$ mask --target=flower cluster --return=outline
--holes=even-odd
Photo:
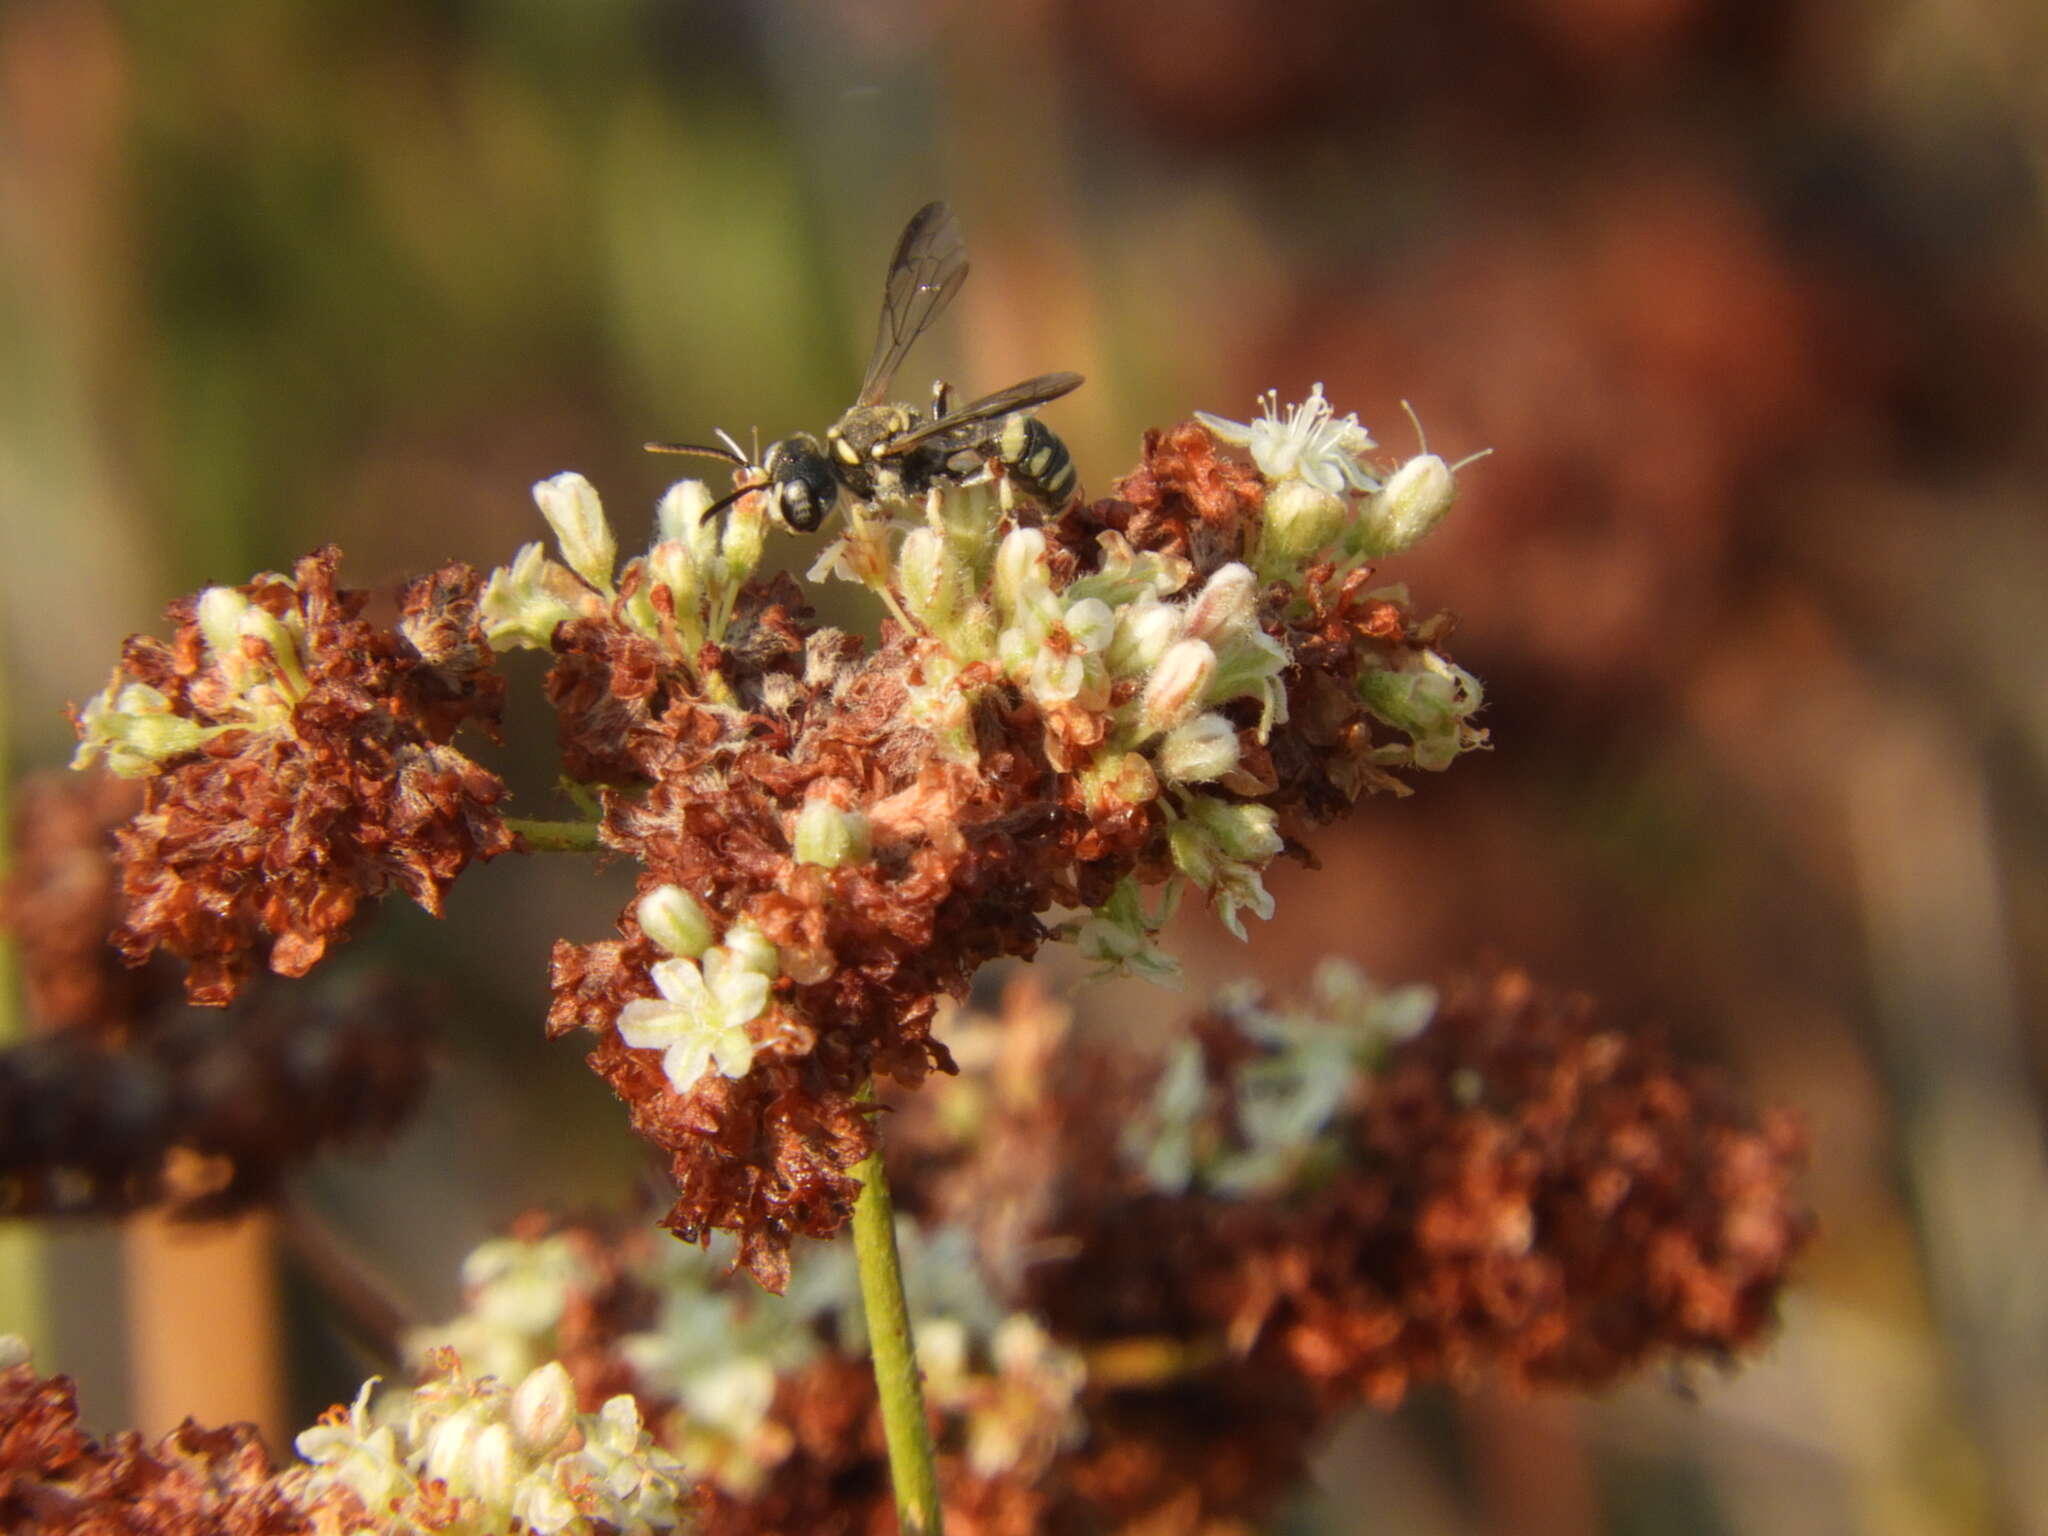
[[[1141,1529],[1191,1533],[1264,1519],[1293,1486],[1336,1416],[1360,1401],[1388,1406],[1421,1379],[1468,1385],[1488,1371],[1537,1386],[1597,1387],[1656,1358],[1724,1362],[1759,1339],[1811,1222],[1790,1191],[1801,1148],[1783,1116],[1752,1114],[1716,1079],[1510,973],[1447,990],[1377,988],[1352,968],[1326,964],[1308,1000],[1279,1005],[1240,987],[1197,1019],[1195,1054],[1088,1031],[1027,983],[1012,987],[999,1017],[955,1016],[945,1026],[966,1070],[942,1091],[906,1101],[890,1143],[914,1322],[949,1530],[996,1533]],[[298,1440],[306,1463],[273,1476],[251,1439],[185,1428],[151,1454],[128,1436],[100,1449],[78,1435],[67,1389],[14,1362],[0,1382],[0,1524],[37,1514],[55,1531],[497,1531],[666,1530],[682,1518],[712,1536],[887,1525],[890,1499],[848,1244],[806,1251],[785,1296],[764,1295],[714,1254],[662,1241],[638,1222],[610,1227],[532,1217],[469,1256],[463,1314],[408,1341],[424,1384],[336,1410]]]
[[[453,1536],[492,1536],[510,1529],[560,1536],[644,1536],[677,1528],[686,1483],[677,1460],[651,1442],[632,1396],[613,1396],[595,1413],[579,1413],[569,1373],[557,1362],[539,1367],[512,1387],[494,1378],[471,1379],[452,1355],[442,1355],[404,1401],[402,1419],[393,1422],[371,1414],[372,1379],[348,1408],[331,1410],[319,1425],[298,1435],[296,1447],[308,1464],[279,1478],[279,1487],[300,1504],[341,1514],[343,1529],[431,1530]]]
[[[307,1511],[273,1480],[270,1462],[252,1425],[207,1430],[189,1420],[151,1447],[130,1431],[97,1442],[79,1427],[75,1389],[67,1377],[38,1378],[21,1339],[0,1335],[0,1530],[50,1536],[309,1536],[315,1528]]]
[[[28,1028],[38,1034],[75,1033],[112,1044],[130,1040],[143,1020],[180,991],[167,966],[124,966],[106,940],[119,918],[113,850],[115,830],[138,812],[144,796],[140,784],[109,775],[78,775],[59,772],[30,777],[15,786],[11,836],[12,867],[0,885],[0,924],[17,946]]]
[[[1653,1041],[1603,1025],[1583,1004],[1546,997],[1514,973],[1448,989],[1377,987],[1350,965],[1324,964],[1307,999],[1283,1004],[1234,987],[1158,1051],[1091,1034],[1027,983],[1012,987],[999,1017],[955,1016],[945,1026],[963,1073],[902,1107],[889,1141],[908,1279],[950,1527],[970,1531],[1165,1529],[1261,1519],[1294,1484],[1335,1417],[1360,1400],[1390,1406],[1413,1381],[1471,1383],[1486,1371],[1535,1385],[1599,1387],[1654,1358],[1724,1360],[1757,1341],[1810,1223],[1791,1193],[1799,1140],[1781,1115],[1753,1116],[1710,1074],[1678,1067]],[[846,1244],[805,1250],[781,1299],[736,1284],[720,1260],[648,1236],[534,1220],[471,1256],[465,1314],[417,1339],[517,1373],[558,1355],[590,1401],[629,1390],[704,1489],[703,1529],[737,1535],[885,1518],[849,1490],[880,1487],[881,1464]]]
[[[139,809],[144,788],[121,778],[55,775],[24,784],[14,825],[20,858],[0,891],[0,925],[12,933],[24,978],[29,1038],[0,1048],[0,1211],[10,1216],[116,1214],[162,1204],[181,1217],[220,1215],[269,1198],[293,1169],[333,1146],[374,1141],[395,1129],[415,1108],[431,1075],[434,1029],[419,990],[360,973],[300,987],[262,977],[225,1009],[190,1009],[173,965],[123,966],[105,939],[119,917],[116,865],[108,855],[115,829]]]
[[[516,1375],[558,1359],[588,1401],[602,1392],[631,1391],[689,1475],[732,1510],[767,1497],[779,1467],[801,1453],[801,1425],[789,1407],[796,1384],[851,1372],[862,1422],[871,1396],[860,1368],[866,1337],[857,1278],[846,1243],[811,1253],[782,1299],[734,1285],[725,1256],[649,1239],[644,1230],[603,1231],[588,1225],[555,1225],[536,1215],[473,1252],[464,1265],[465,1309],[456,1319],[414,1333],[407,1352],[421,1362],[450,1349],[476,1369]],[[1053,1343],[1029,1316],[1005,1312],[982,1275],[970,1237],[959,1227],[927,1233],[908,1219],[900,1224],[909,1305],[929,1405],[977,1478],[1035,1477],[1079,1427],[1073,1411],[1085,1374],[1079,1357]]]
[[[158,1204],[185,1218],[222,1216],[272,1199],[293,1170],[336,1147],[377,1143],[409,1118],[429,1081],[434,1034],[418,997],[397,983],[350,978],[308,993],[263,986],[222,1011],[168,1007],[151,1017],[125,1049],[114,1049],[74,1032],[34,1039],[0,1050],[0,1210],[7,1215],[119,1215]]]
[[[790,1241],[829,1234],[846,1220],[872,1132],[854,1094],[876,1072],[910,1085],[952,1062],[929,1032],[936,1010],[992,958],[1030,955],[1048,936],[1074,938],[1104,969],[1173,976],[1155,933],[1183,889],[1200,893],[1232,931],[1274,910],[1262,873],[1272,858],[1371,789],[1405,791],[1398,769],[1438,769],[1485,739],[1471,723],[1481,689],[1440,651],[1449,620],[1415,618],[1399,589],[1374,589],[1365,554],[1398,546],[1385,522],[1425,523],[1359,455],[1371,446],[1353,422],[1333,425],[1319,393],[1288,427],[1213,431],[1251,444],[1254,466],[1221,455],[1212,429],[1192,423],[1147,438],[1143,463],[1110,497],[1039,520],[996,480],[945,481],[918,500],[855,506],[813,570],[867,585],[888,613],[877,649],[813,622],[792,582],[756,580],[766,525],[765,497],[744,496],[720,523],[703,488],[685,482],[662,500],[653,546],[623,565],[594,490],[571,474],[535,488],[563,558],[529,547],[491,579],[481,606],[493,645],[547,647],[566,763],[602,790],[602,840],[641,864],[639,892],[614,941],[556,946],[551,1030],[593,1032],[592,1065],[628,1103],[635,1128],[666,1154],[680,1194],[665,1223],[686,1239],[734,1230],[746,1265],[771,1290],[787,1284]],[[1297,486],[1331,497],[1339,514],[1313,539],[1294,526]]]
[[[482,635],[478,579],[466,567],[448,566],[407,586],[397,629],[382,630],[359,617],[367,596],[337,587],[338,551],[330,548],[301,560],[290,577],[266,574],[241,587],[215,587],[171,607],[172,639],[130,638],[114,680],[79,712],[77,767],[102,762],[117,775],[145,780],[144,806],[118,833],[125,911],[114,942],[132,964],[160,950],[186,962],[192,1001],[224,1004],[242,987],[260,957],[279,975],[302,976],[346,932],[361,905],[397,888],[434,913],[447,886],[471,860],[509,851],[515,843],[495,808],[504,790],[493,776],[446,742],[465,719],[494,728],[504,689]]]

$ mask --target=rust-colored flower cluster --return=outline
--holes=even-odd
[[[179,992],[167,961],[137,967],[124,964],[107,941],[119,919],[114,832],[140,810],[145,796],[140,782],[112,776],[51,773],[26,779],[15,787],[11,830],[13,866],[0,888],[0,924],[13,938],[19,958],[28,1028],[37,1033],[73,1033],[115,1044],[129,1039],[141,1021]]]
[[[39,1378],[16,1341],[0,1339],[0,1530],[55,1536],[305,1536],[316,1529],[310,1516],[272,1482],[270,1461],[252,1425],[206,1430],[189,1421],[150,1447],[131,1431],[98,1442],[79,1427],[75,1390],[67,1377]]]
[[[117,774],[145,779],[144,807],[118,832],[125,909],[114,942],[132,964],[162,950],[186,963],[192,1001],[220,1005],[236,995],[260,960],[281,975],[302,976],[344,935],[361,907],[396,888],[436,913],[447,885],[471,860],[507,852],[515,845],[496,808],[503,792],[499,781],[447,742],[465,719],[494,729],[503,691],[476,613],[481,583],[466,567],[443,568],[408,585],[396,629],[381,629],[360,617],[368,596],[337,587],[338,551],[330,547],[300,561],[290,577],[267,574],[240,588],[215,587],[171,607],[171,639],[131,638],[114,681],[79,714],[80,764],[101,759]]]
[[[1247,1362],[1267,1356],[1315,1387],[1322,1401],[1392,1404],[1418,1379],[1469,1383],[1484,1369],[1524,1384],[1600,1388],[1657,1356],[1727,1357],[1757,1341],[1812,1223],[1792,1190],[1804,1156],[1802,1136],[1784,1113],[1751,1114],[1717,1074],[1680,1065],[1654,1040],[1603,1025],[1583,1000],[1549,998],[1512,971],[1452,990],[1414,1038],[1384,1044],[1384,1059],[1292,1163],[1267,1164],[1266,1181],[1229,1187],[1229,1175],[1245,1167],[1246,1117],[1269,1109],[1276,1041],[1254,1007],[1251,1027],[1227,1009],[1198,1026],[1202,1083],[1190,1121],[1215,1133],[1191,1178],[1163,1181],[1147,1166],[1151,1194],[1100,1176],[1085,1147],[1102,1134],[1073,1115],[1039,1165],[1063,1171],[1055,1231],[1078,1241],[1087,1261],[1034,1268],[1031,1300],[1064,1338],[1150,1333],[1226,1338]],[[1247,1198],[1245,1190],[1286,1191],[1285,1199]]]
[[[263,987],[224,1011],[166,1007],[126,1048],[109,1047],[74,1032],[34,1039],[0,1051],[0,1216],[113,1215],[162,1204],[180,1218],[217,1217],[272,1199],[289,1172],[336,1147],[377,1142],[409,1118],[429,1080],[432,1031],[414,993],[395,983],[358,980],[307,992]]]
[[[1387,1407],[1416,1381],[1471,1385],[1483,1372],[1531,1387],[1598,1387],[1655,1359],[1725,1361],[1758,1342],[1811,1223],[1791,1190],[1801,1148],[1782,1115],[1753,1115],[1714,1077],[1509,973],[1453,991],[1381,990],[1332,965],[1305,1006],[1234,991],[1161,1052],[1084,1031],[1032,986],[1012,987],[999,1018],[956,1017],[945,1026],[968,1069],[942,1092],[907,1101],[891,1138],[913,1315],[949,1530],[971,1536],[1140,1530],[1187,1535],[1264,1518],[1294,1486],[1335,1417],[1361,1401]],[[246,1434],[185,1429],[150,1452],[129,1436],[98,1447],[77,1433],[68,1387],[15,1364],[0,1383],[0,1521],[34,1510],[57,1531],[244,1532],[388,1528],[382,1509],[480,1532],[501,1515],[664,1530],[685,1506],[691,1527],[718,1536],[891,1529],[894,1508],[848,1244],[806,1250],[785,1296],[767,1295],[700,1250],[662,1241],[640,1223],[562,1222],[534,1214],[468,1258],[464,1314],[409,1341],[426,1384],[377,1411],[365,1396],[298,1440],[305,1463],[273,1476]]]
[[[1160,1057],[1084,1033],[1032,987],[1013,987],[999,1019],[959,1018],[947,1030],[968,1069],[892,1119],[893,1180],[903,1209],[917,1211],[907,1270],[951,1531],[1197,1531],[1263,1517],[1295,1485],[1334,1418],[1359,1402],[1391,1407],[1414,1382],[1472,1385],[1483,1373],[1531,1388],[1598,1388],[1657,1359],[1723,1362],[1758,1343],[1811,1222],[1791,1188],[1803,1153],[1784,1115],[1751,1113],[1713,1073],[1680,1066],[1653,1040],[1603,1024],[1583,1002],[1546,996],[1512,972],[1437,997],[1424,987],[1382,992],[1341,966],[1324,969],[1312,1005],[1281,1007],[1245,991],[1226,997]],[[702,1528],[727,1534],[888,1528],[885,1457],[839,1245],[804,1253],[784,1299],[737,1288],[711,1262],[628,1231],[535,1219],[471,1257],[469,1311],[421,1339],[513,1376],[560,1357],[586,1404],[629,1389],[702,1486]]]
[[[106,940],[119,915],[112,837],[143,801],[142,785],[116,777],[63,775],[28,781],[22,788],[15,823],[19,861],[0,893],[0,925],[11,932],[24,976],[28,1039],[0,1049],[0,1216],[113,1215],[161,1204],[183,1218],[222,1215],[273,1196],[286,1173],[332,1147],[375,1141],[396,1128],[415,1109],[431,1073],[434,1032],[419,989],[364,975],[298,990],[262,977],[226,1010],[189,1008],[173,965],[124,966]]]
[[[665,1223],[685,1238],[735,1231],[745,1265],[772,1290],[787,1284],[790,1240],[829,1234],[847,1219],[871,1133],[855,1092],[877,1073],[910,1085],[951,1060],[930,1035],[936,1010],[992,958],[1031,955],[1048,936],[1072,937],[1105,968],[1170,972],[1140,890],[1198,890],[1232,929],[1273,909],[1259,873],[1292,839],[1373,789],[1402,789],[1396,768],[1440,768],[1484,738],[1468,724],[1479,686],[1438,652],[1449,622],[1413,617],[1400,591],[1374,589],[1368,555],[1427,527],[1451,496],[1441,463],[1424,499],[1399,475],[1383,483],[1357,456],[1372,445],[1353,419],[1333,420],[1319,393],[1288,416],[1149,434],[1141,467],[1106,499],[1038,520],[988,486],[943,486],[896,523],[857,507],[817,568],[868,584],[892,612],[877,650],[814,623],[791,584],[747,581],[765,513],[743,501],[722,533],[704,521],[701,487],[671,492],[656,545],[613,580],[611,542],[589,486],[568,475],[538,489],[577,571],[540,561],[537,545],[493,579],[484,607],[499,641],[549,646],[566,759],[606,782],[602,837],[644,868],[619,941],[556,946],[551,1029],[596,1034],[591,1060],[668,1160],[680,1194]],[[1220,454],[1217,434],[1250,443],[1258,468]]]
[[[0,1338],[0,1529],[44,1536],[332,1536],[436,1532],[446,1536],[492,1536],[521,1530],[563,1536],[652,1536],[677,1530],[683,1519],[676,1462],[649,1441],[631,1397],[618,1396],[593,1414],[578,1414],[572,1386],[559,1364],[537,1370],[518,1383],[471,1380],[454,1361],[441,1360],[414,1392],[403,1422],[372,1425],[367,1411],[368,1387],[352,1407],[337,1407],[296,1439],[304,1461],[276,1472],[251,1425],[208,1431],[189,1421],[151,1447],[129,1432],[99,1443],[78,1428],[74,1389],[67,1378],[38,1379],[17,1339]]]

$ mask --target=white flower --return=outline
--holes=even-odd
[[[755,1045],[745,1026],[766,1009],[771,979],[723,947],[706,951],[701,964],[680,957],[655,965],[650,973],[661,996],[657,999],[639,999],[625,1005],[616,1022],[622,1040],[636,1048],[663,1050],[663,1071],[677,1092],[688,1092],[713,1065],[724,1077],[739,1078],[751,1069]]]
[[[516,648],[549,649],[555,628],[575,615],[575,610],[558,589],[558,583],[574,583],[568,572],[547,559],[541,543],[531,542],[521,546],[510,565],[492,571],[479,605],[487,640],[496,651]]]
[[[1378,488],[1379,480],[1359,458],[1376,445],[1353,413],[1337,419],[1317,382],[1309,398],[1282,416],[1276,389],[1260,397],[1261,417],[1249,423],[1240,423],[1199,411],[1194,414],[1221,442],[1249,448],[1254,463],[1269,480],[1302,479],[1333,495],[1349,490],[1367,493]]]
[[[1034,699],[1043,706],[1055,706],[1080,700],[1086,708],[1101,702],[1094,697],[1107,691],[1107,674],[1101,658],[1115,635],[1115,617],[1108,605],[1098,598],[1084,598],[1067,606],[1057,626],[1064,631],[1064,642],[1042,646],[1031,659],[1028,687]]]
[[[1144,913],[1136,880],[1128,876],[1118,883],[1109,900],[1081,923],[1074,938],[1081,957],[1097,966],[1093,979],[1133,973],[1161,986],[1178,987],[1182,979],[1180,963],[1153,941],[1156,934],[1165,925],[1177,901],[1178,887],[1170,885],[1161,911],[1156,916]]]
[[[618,550],[595,487],[581,474],[569,470],[535,484],[531,490],[538,507],[554,531],[565,563],[598,590],[609,594]]]
[[[117,677],[101,694],[89,701],[79,716],[80,743],[69,766],[82,770],[104,756],[109,770],[120,777],[145,777],[158,773],[167,761],[197,749],[215,731],[173,712],[170,700],[159,691],[143,683],[121,683]]]

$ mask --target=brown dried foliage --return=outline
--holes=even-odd
[[[339,551],[330,547],[299,561],[292,579],[260,578],[239,590],[253,603],[279,616],[296,609],[306,628],[302,665],[308,684],[286,731],[230,730],[146,781],[145,807],[119,833],[125,913],[114,942],[133,964],[161,950],[186,962],[191,1000],[214,1006],[234,997],[261,958],[279,975],[303,976],[346,931],[362,906],[396,888],[437,914],[444,890],[469,861],[510,851],[515,842],[495,808],[504,791],[497,778],[445,743],[458,724],[471,718],[494,730],[503,694],[476,616],[480,582],[467,567],[449,566],[407,587],[399,629],[383,630],[360,618],[367,596],[335,585]],[[172,639],[130,638],[119,676],[159,689],[181,716],[208,724],[235,724],[234,700],[207,657],[193,598],[171,607]]]
[[[0,1052],[0,1215],[117,1215],[160,1204],[182,1218],[220,1217],[272,1198],[289,1172],[334,1147],[376,1141],[396,1130],[416,1107],[430,1074],[431,1033],[418,998],[393,983],[362,982],[317,993],[262,986],[224,1012],[166,1006],[124,1050],[72,1034],[30,1041]]]
[[[741,712],[711,706],[694,679],[621,621],[580,620],[558,628],[550,693],[559,708],[567,761],[632,793],[605,796],[604,840],[642,863],[641,891],[672,882],[700,900],[719,929],[747,917],[777,943],[784,967],[771,1012],[777,1031],[739,1082],[709,1074],[684,1094],[667,1083],[656,1052],[626,1047],[613,1024],[626,1003],[654,992],[648,970],[662,957],[626,911],[619,941],[555,948],[551,1032],[588,1028],[602,1039],[589,1061],[630,1106],[635,1129],[662,1150],[680,1192],[665,1224],[688,1240],[725,1228],[740,1234],[745,1265],[771,1290],[785,1284],[790,1239],[830,1234],[847,1220],[857,1187],[847,1171],[872,1145],[855,1093],[875,1073],[908,1085],[952,1064],[929,1030],[939,999],[962,996],[977,969],[996,957],[1031,955],[1046,936],[1039,915],[1054,905],[1099,906],[1126,874],[1168,872],[1163,819],[1154,805],[1090,804],[1079,783],[1094,743],[1060,733],[1021,692],[991,678],[974,715],[979,764],[950,762],[905,704],[932,642],[890,624],[874,654],[835,631],[816,629],[785,583],[749,587],[729,646],[696,659],[743,702]],[[1254,747],[1232,786],[1312,820],[1336,815],[1362,792],[1398,784],[1365,761],[1374,733],[1350,683],[1370,651],[1404,649],[1441,637],[1442,623],[1413,631],[1398,606],[1364,599],[1357,580],[1332,594],[1317,584],[1305,619],[1269,603],[1268,626],[1302,651],[1286,682],[1300,719],[1268,753]],[[1142,466],[1092,507],[1076,504],[1045,526],[1060,579],[1093,570],[1112,531],[1140,549],[1175,552],[1193,562],[1195,586],[1246,548],[1264,486],[1254,470],[1218,454],[1206,429],[1191,424],[1147,435]],[[794,861],[791,827],[808,796],[867,813],[875,835],[868,860],[832,871]]]
[[[1037,1270],[1033,1297],[1062,1337],[1087,1339],[1148,1333],[1226,1339],[1247,1365],[1284,1364],[1334,1406],[1360,1398],[1388,1407],[1416,1381],[1470,1383],[1484,1369],[1528,1385],[1600,1388],[1657,1357],[1727,1358],[1758,1341],[1813,1223],[1792,1189],[1805,1155],[1799,1130],[1782,1112],[1753,1115],[1716,1074],[1680,1065],[1654,1040],[1602,1026],[1584,1001],[1547,998],[1513,972],[1454,990],[1422,1036],[1396,1049],[1361,1104],[1342,1122],[1343,1165],[1318,1187],[1282,1202],[1142,1194],[1096,1175],[1070,1179],[1059,1231],[1079,1239],[1081,1259]],[[1241,1044],[1225,1021],[1210,1020],[1204,1039],[1212,1067]],[[1052,1167],[1089,1167],[1062,1145]]]
[[[1159,1194],[1127,1168],[1116,1147],[1120,1128],[1149,1094],[1154,1063],[1118,1041],[1076,1035],[1061,1009],[1028,984],[1006,996],[991,1069],[959,1085],[981,1108],[964,1119],[920,1095],[891,1122],[891,1172],[900,1206],[932,1222],[967,1223],[1000,1302],[1036,1311],[1059,1342],[1088,1355],[1084,1441],[990,1479],[973,1474],[935,1416],[947,1528],[984,1536],[1135,1529],[1193,1534],[1263,1519],[1298,1483],[1334,1419],[1360,1402],[1389,1408],[1415,1383],[1471,1385],[1485,1372],[1529,1388],[1599,1388],[1657,1359],[1723,1362],[1758,1344],[1812,1223],[1791,1187],[1803,1159],[1798,1133],[1781,1113],[1753,1114],[1714,1073],[1679,1065],[1656,1040],[1605,1026],[1582,1001],[1545,996],[1512,971],[1454,989],[1422,1035],[1395,1048],[1335,1122],[1334,1161],[1300,1188],[1255,1198]],[[719,1536],[820,1531],[879,1536],[894,1520],[872,1383],[863,1363],[830,1350],[781,1380],[772,1415],[792,1447],[753,1496],[702,1489],[702,1528]],[[573,1226],[599,1284],[570,1304],[559,1340],[586,1402],[638,1385],[616,1342],[655,1314],[655,1300],[626,1259],[640,1234]],[[1223,1015],[1196,1021],[1210,1071],[1219,1078],[1260,1048]]]
[[[131,1431],[98,1442],[79,1429],[74,1387],[67,1377],[39,1379],[29,1364],[0,1370],[0,1530],[39,1536],[304,1536],[315,1528],[310,1517],[272,1486],[270,1462],[251,1425],[207,1431],[190,1420],[150,1447]]]
[[[12,834],[15,865],[0,891],[0,926],[13,935],[19,957],[29,1027],[39,1033],[76,1032],[113,1045],[126,1040],[144,1019],[178,990],[162,964],[139,968],[123,965],[107,940],[118,919],[113,832],[142,806],[143,790],[139,783],[106,775],[59,772],[31,777],[17,786]]]

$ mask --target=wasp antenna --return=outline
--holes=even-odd
[[[733,437],[720,427],[715,433],[731,454],[734,462],[741,465],[750,466],[758,463],[758,443],[754,457],[750,458],[746,457]],[[755,435],[758,440],[758,428],[755,428]]]
[[[655,453],[677,454],[710,458],[744,467],[748,464],[747,460],[735,450],[729,447],[702,445],[674,442],[648,442],[643,444],[644,451]]]
[[[700,524],[723,512],[750,492],[763,489],[761,485],[747,485],[736,488],[707,507],[699,517]]]

